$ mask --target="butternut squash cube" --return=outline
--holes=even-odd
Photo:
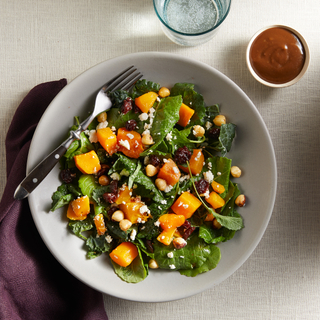
[[[117,199],[116,198],[115,203],[119,205],[122,204],[132,201],[131,200],[132,189],[129,189],[127,185],[124,185],[126,186],[121,187],[119,191]]]
[[[101,214],[97,214],[94,218],[94,222],[97,230],[98,235],[102,235],[105,234],[106,230],[106,228],[103,214],[99,213]]]
[[[76,167],[83,173],[86,174],[94,174],[98,172],[101,168],[100,162],[98,157],[95,151],[93,150],[84,154],[76,155],[74,157]]]
[[[193,149],[193,153],[189,161],[189,163],[190,169],[193,175],[196,175],[201,173],[203,166],[204,160],[204,156],[201,149]],[[189,173],[188,167],[179,166],[179,168],[183,171],[187,173]]]
[[[138,256],[138,250],[136,246],[133,243],[129,242],[123,242],[115,248],[109,255],[112,260],[119,265],[123,267],[126,267],[131,264],[134,259]]]
[[[215,181],[214,180],[211,184],[212,187],[214,191],[220,194],[223,194],[221,193],[225,192],[225,187],[217,182]]]
[[[144,113],[148,113],[148,112],[154,104],[158,96],[158,94],[154,92],[149,92],[144,94],[139,97],[135,98],[135,105]]]
[[[173,237],[176,231],[176,228],[172,228],[172,229],[163,230],[159,236],[158,235],[157,240],[165,245],[170,245],[173,239]]]
[[[177,123],[183,127],[186,127],[190,121],[191,118],[195,112],[192,108],[188,107],[186,104],[182,103],[182,104],[179,111],[179,120]]]
[[[183,215],[179,215],[172,213],[171,214],[169,213],[170,214],[165,214],[160,217],[159,219],[160,225],[163,230],[168,230],[170,229],[179,227],[184,224],[185,220],[185,216]]]
[[[108,153],[110,155],[117,151],[117,137],[109,127],[105,127],[107,128],[102,128],[97,130],[97,136],[98,140],[101,145]]]
[[[173,186],[179,181],[181,174],[181,173],[178,167],[175,162],[171,159],[170,158],[166,160],[165,159],[165,164],[161,167],[158,173],[157,177],[165,180],[169,185]]]
[[[214,191],[213,192],[212,191],[207,199],[206,197],[206,201],[215,209],[217,209],[223,207],[225,203],[225,201],[224,199],[220,197],[221,196]]]
[[[88,196],[83,196],[72,201],[71,204],[73,211],[77,216],[85,216],[90,213],[90,201]]]
[[[119,148],[119,152],[120,151],[130,158],[139,158],[140,154],[144,151],[141,135],[138,132],[134,131],[129,131],[124,128],[120,128],[118,129],[117,138]]]
[[[194,213],[201,205],[202,204],[200,200],[189,192],[185,192],[180,195],[180,196],[174,203],[171,208],[177,215],[182,215],[187,219],[191,217]]]
[[[150,216],[150,214],[149,210],[146,205],[142,202],[129,202],[124,204],[120,204],[120,210],[123,211],[125,218],[129,220],[132,224],[136,223],[140,223],[143,221],[147,221]]]

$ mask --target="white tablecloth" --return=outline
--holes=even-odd
[[[320,215],[319,208],[320,170],[319,126],[320,120],[320,5],[318,1],[281,0],[255,1],[247,0],[233,1],[231,12],[223,27],[212,41],[198,47],[181,47],[169,41],[162,32],[153,9],[152,0],[76,0],[0,0],[0,195],[5,187],[5,154],[4,139],[15,110],[28,91],[37,84],[66,77],[69,81],[90,67],[100,62],[123,54],[146,51],[172,52],[204,62],[224,73],[243,89],[259,110],[268,128],[274,145],[278,168],[278,186],[277,197],[271,221],[259,245],[251,256],[238,271],[220,285],[195,296],[174,302],[158,303],[138,303],[105,296],[105,306],[110,320],[135,319],[241,319],[245,320],[286,319],[320,319]],[[298,84],[284,89],[273,89],[262,86],[253,79],[246,68],[245,57],[246,46],[251,36],[259,29],[270,24],[285,24],[297,29],[307,40],[311,53],[311,61],[308,72]]]

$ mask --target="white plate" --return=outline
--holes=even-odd
[[[49,212],[52,194],[60,184],[58,177],[59,171],[57,166],[29,197],[29,201],[33,218],[43,240],[56,259],[73,275],[88,285],[104,293],[120,298],[137,301],[152,302],[170,301],[191,296],[220,283],[234,273],[249,257],[261,239],[271,216],[275,199],[277,174],[275,157],[272,143],[265,125],[256,108],[240,88],[220,72],[205,64],[181,56],[164,53],[149,52],[126,55],[106,61],[86,71],[65,87],[52,102],[43,116],[35,132],[30,149],[27,166],[27,171],[31,170],[36,164],[65,138],[67,130],[73,123],[74,116],[84,116],[91,110],[97,90],[109,79],[128,66],[135,65],[143,73],[145,78],[159,83],[170,88],[175,82],[187,82],[194,83],[197,91],[203,95],[207,105],[220,104],[222,114],[227,116],[228,121],[237,124],[237,136],[231,151],[228,156],[233,159],[233,163],[243,169],[243,176],[237,180],[249,200],[247,206],[238,210],[244,219],[245,228],[236,234],[232,240],[219,245],[222,257],[216,269],[193,278],[180,275],[178,272],[151,270],[148,277],[138,284],[127,284],[115,275],[108,256],[104,255],[92,260],[86,260],[82,241],[68,231],[66,215],[62,209],[55,212]]]

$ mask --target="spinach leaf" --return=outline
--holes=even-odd
[[[115,108],[120,109],[122,105],[124,100],[128,97],[129,97],[129,93],[127,91],[123,90],[115,90],[117,91],[109,92],[109,96],[112,102],[112,106]]]
[[[127,240],[128,236],[128,232],[121,230],[119,226],[119,223],[117,223],[113,221],[108,221],[107,224],[107,228],[110,235],[114,238],[118,239]]]
[[[179,112],[182,101],[181,96],[176,96],[174,97],[168,97],[161,100],[155,112],[154,119],[150,133],[155,143],[153,146],[142,153],[141,156],[145,156],[151,154],[155,150],[157,150],[159,145],[163,142],[164,139],[167,135],[173,128],[179,119]]]
[[[52,198],[51,211],[55,211],[57,209],[69,204],[69,202],[73,200],[74,198],[73,194],[69,191],[68,186],[67,184],[63,184],[58,187],[56,192],[53,193]]]
[[[140,120],[139,118],[139,114],[134,112],[133,110],[130,111],[125,114],[121,113],[120,110],[121,109],[113,108],[108,111],[108,117],[107,122],[108,120],[108,126],[111,128],[113,126],[118,129],[118,128],[125,127],[127,121],[132,119],[136,121],[138,125],[139,129],[143,129],[143,125]],[[136,130],[140,132],[143,132],[138,130]]]
[[[181,95],[183,100],[183,103],[195,110],[195,112],[191,119],[189,125],[188,123],[188,127],[190,126],[191,127],[197,124],[202,124],[206,115],[206,110],[203,96],[195,91],[194,90],[194,84],[186,83],[178,83],[177,82],[171,90],[170,96],[174,96]]]
[[[96,181],[96,178],[93,176],[95,175],[83,174],[85,175],[81,175],[78,181],[79,186],[83,195],[87,195],[90,198],[92,198],[93,192],[95,189],[99,187],[99,185]]]
[[[200,238],[196,232],[195,232],[189,237],[187,245],[183,248],[176,251],[171,243],[168,247],[157,241],[154,244],[154,255],[155,259],[158,263],[160,268],[179,270],[180,273],[184,275],[193,277],[200,273],[208,271],[215,268],[220,260],[221,257],[219,248],[212,244],[206,244],[204,240]],[[173,258],[169,258],[167,254],[171,252],[173,254]]]
[[[219,115],[220,112],[219,105],[215,104],[217,105],[207,106],[206,109],[206,121],[212,122],[214,118],[218,115]]]
[[[92,259],[97,257],[101,255],[101,254],[109,251],[111,246],[106,240],[104,235],[97,237],[91,235],[86,241],[85,246],[86,244],[87,252],[87,257],[88,259]]]
[[[135,98],[149,92],[158,92],[160,88],[160,84],[150,81],[145,80],[147,79],[141,79],[143,80],[138,80],[132,90],[132,94],[133,98]]]
[[[141,169],[141,165],[142,166],[140,162],[138,162],[138,163],[135,170],[129,177],[128,184],[128,188],[131,189],[135,180]]]
[[[84,220],[69,220],[69,222],[68,226],[73,233],[80,238],[84,240],[87,240],[87,238],[82,234],[83,232],[91,230],[93,227],[92,220],[89,218],[88,218]]]
[[[110,169],[108,173],[110,175],[115,172],[120,172],[124,169],[126,169],[129,173],[130,175],[133,174],[137,166],[137,161],[138,160],[129,158],[121,154],[117,154],[118,158]]]
[[[217,229],[213,229],[211,223],[209,225],[205,223],[206,224],[201,225],[199,229],[199,237],[203,239],[206,243],[210,244],[212,243],[214,244],[225,241],[225,239],[222,235],[223,231],[224,228]]]
[[[137,248],[139,253],[138,255],[132,262],[129,266],[125,267],[123,267],[112,261],[113,266],[116,274],[123,280],[128,283],[137,283],[143,280],[147,277],[148,273],[147,269],[147,265],[144,264],[141,253],[141,252],[138,246]]]

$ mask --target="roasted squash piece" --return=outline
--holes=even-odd
[[[189,192],[185,192],[180,195],[180,196],[174,203],[171,207],[172,210],[178,215],[182,215],[187,219],[191,217],[194,213],[201,205],[201,201]]]
[[[201,173],[203,166],[204,160],[204,156],[201,149],[193,149],[193,153],[190,159],[189,163],[190,169],[193,175],[196,175]],[[179,166],[179,168],[183,171],[187,173],[189,173],[189,171],[188,167]]]
[[[175,162],[171,159],[170,158],[165,160],[164,159],[165,163],[160,169],[158,173],[157,177],[165,180],[169,185],[173,186],[179,181],[181,174],[181,173],[178,167]]]
[[[172,228],[172,229],[163,230],[159,236],[158,235],[157,240],[165,245],[170,245],[173,239],[173,237],[176,231],[176,228]]]
[[[221,196],[214,191],[213,192],[212,191],[207,199],[206,197],[206,201],[215,209],[217,209],[223,207],[225,203],[225,201],[224,199],[220,197]]]
[[[108,153],[110,155],[117,151],[117,137],[109,127],[104,128],[98,129],[97,130],[97,136],[98,140],[101,145]]]
[[[84,197],[80,197],[72,201],[71,204],[73,211],[77,216],[85,216],[90,213],[90,201],[88,196],[82,196]]]
[[[190,121],[191,118],[195,112],[192,108],[188,107],[186,104],[182,103],[182,104],[179,111],[179,120],[177,123],[183,127],[186,127]]]
[[[76,167],[83,173],[86,174],[94,174],[98,172],[101,168],[100,162],[98,157],[95,151],[93,150],[84,154],[76,155],[74,157]]]
[[[151,108],[154,104],[158,96],[158,94],[154,92],[148,92],[136,98],[135,99],[135,104],[143,113],[147,113]]]
[[[147,221],[150,216],[150,214],[149,210],[146,205],[142,202],[129,202],[124,204],[120,204],[120,210],[124,212],[125,219],[128,219],[132,224],[144,221]]]
[[[175,229],[175,228],[179,227],[184,224],[185,220],[185,216],[183,215],[179,215],[172,213],[162,215],[159,219],[160,225],[163,230]]]
[[[134,259],[138,256],[138,250],[136,246],[133,243],[129,242],[123,242],[115,248],[109,255],[112,260],[119,265],[123,267],[126,267],[131,264]]]
[[[225,187],[217,182],[215,181],[214,180],[211,184],[212,187],[214,191],[220,194],[223,194],[221,193],[225,192]]]
[[[102,235],[105,234],[106,230],[105,221],[104,223],[104,218],[103,214],[99,213],[101,214],[97,214],[94,218],[94,222],[97,230],[98,235]]]
[[[121,187],[119,191],[118,196],[115,202],[115,203],[119,205],[122,204],[132,201],[131,200],[132,189],[129,189],[127,185],[126,185],[122,187]]]
[[[138,132],[134,131],[129,131],[124,128],[120,128],[118,129],[117,138],[119,148],[119,152],[120,151],[123,153],[128,157],[133,158],[139,158],[140,154],[144,151],[141,135]]]

